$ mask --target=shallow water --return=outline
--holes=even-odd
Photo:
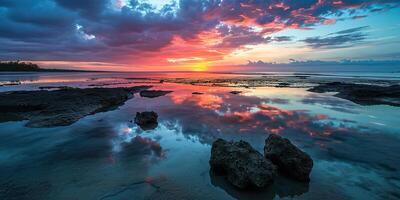
[[[307,88],[274,88],[270,87],[242,88],[199,86],[160,82],[141,78],[192,77],[197,75],[151,73],[129,74],[95,73],[58,74],[44,73],[39,76],[32,74],[1,75],[0,80],[5,81],[19,80],[23,84],[0,87],[0,91],[21,90],[34,90],[42,86],[94,87],[102,84],[106,87],[118,87],[136,85],[153,85],[155,89],[174,90],[171,94],[153,99],[143,98],[137,95],[115,110],[88,116],[69,126],[49,128],[27,128],[24,121],[0,123],[0,199],[215,199],[277,199],[284,198],[307,199],[400,199],[400,125],[400,108],[388,106],[362,106],[330,95],[307,92]],[[232,140],[245,140],[262,153],[264,141],[271,133],[287,137],[315,160],[310,183],[298,183],[279,175],[273,186],[261,191],[237,191],[223,179],[209,173],[210,144],[217,138]],[[159,125],[155,130],[144,131],[131,122],[138,111],[156,111],[159,116]],[[229,94],[233,90],[243,91],[240,95]],[[200,92],[205,94],[195,96],[192,92]]]

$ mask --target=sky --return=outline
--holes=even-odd
[[[239,0],[77,0],[0,0],[0,60],[19,60],[35,62],[45,67],[96,70],[147,71],[205,71],[254,70],[246,67],[259,61],[255,66],[268,72],[268,66],[278,63],[297,63],[310,60],[341,63],[345,60],[369,61],[369,63],[393,60],[400,60],[400,0]]]

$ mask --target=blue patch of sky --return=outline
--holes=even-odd
[[[288,29],[272,34],[272,36],[293,36],[293,42],[278,44],[274,45],[293,46],[302,46],[307,45],[300,41],[307,38],[314,37],[325,37],[332,33],[348,29],[360,27],[364,26],[368,26],[368,28],[362,31],[367,34],[366,41],[346,49],[334,50],[336,49],[328,50],[321,50],[316,53],[321,55],[310,56],[319,59],[327,59],[331,60],[338,59],[400,59],[400,21],[398,20],[400,15],[400,7],[386,12],[380,12],[370,13],[367,17],[359,19],[349,19],[341,21],[337,21],[335,24],[329,25],[319,25],[312,27],[313,30]],[[341,16],[342,18],[347,16]]]

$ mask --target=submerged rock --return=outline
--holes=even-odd
[[[241,91],[232,91],[229,93],[234,94],[239,94],[243,92]]]
[[[212,145],[210,162],[211,170],[217,173],[224,174],[230,183],[239,188],[262,188],[272,184],[276,173],[276,167],[270,161],[265,159],[261,154],[250,146],[250,144],[244,141],[234,142],[228,142],[222,139],[217,139]]]
[[[194,92],[191,94],[196,95],[201,95],[205,93],[198,92]]]
[[[144,90],[140,92],[140,96],[142,97],[153,98],[166,95],[167,94],[172,92],[173,91],[169,91],[155,90]]]
[[[329,83],[323,84],[309,89],[309,91],[314,92],[320,93],[329,92],[338,92],[334,95],[337,97],[349,100],[355,103],[362,105],[377,105],[381,104],[385,105],[400,106],[400,85],[384,86],[373,85],[363,84],[357,84],[337,82],[333,82]]]
[[[127,100],[133,96],[133,94],[142,90],[150,88],[150,86],[135,86],[137,87],[123,88],[87,88],[83,89],[75,88],[65,88],[57,90],[21,91],[4,92],[0,93],[0,122],[24,120],[29,120],[26,126],[31,127],[44,127],[65,126],[70,125],[77,121],[82,117],[100,112],[112,110],[123,104]]]
[[[265,142],[264,153],[266,158],[270,160],[278,166],[279,171],[280,171],[297,180],[302,181],[310,181],[309,175],[312,169],[313,165],[313,161],[309,155],[302,151],[294,145],[287,139],[283,138],[279,135],[271,134]]]
[[[295,199],[309,191],[309,182],[301,182],[289,179],[283,176],[276,176],[274,182],[270,187],[262,188],[254,190],[239,190],[227,181],[223,176],[216,174],[211,170],[209,173],[211,184],[215,187],[219,188],[223,190],[228,194],[234,198],[232,199],[249,200],[262,200],[285,199]]]
[[[225,177],[210,170],[209,173],[210,181],[213,186],[220,189],[224,191],[230,196],[234,199],[241,200],[271,200],[275,198],[276,197],[275,184],[274,184],[269,187],[253,189],[239,189],[227,181]]]
[[[158,120],[157,122],[158,116],[158,114],[152,111],[150,112],[138,112],[136,113],[135,122],[138,125],[144,130],[148,130],[155,129],[158,125]]]

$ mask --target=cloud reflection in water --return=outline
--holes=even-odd
[[[399,193],[395,190],[400,184],[399,164],[400,140],[396,135],[387,134],[372,126],[361,126],[355,118],[344,118],[336,115],[324,114],[317,109],[311,110],[309,106],[333,108],[337,111],[353,116],[357,114],[345,110],[360,110],[351,105],[334,97],[325,98],[316,94],[304,94],[301,99],[257,95],[245,90],[239,95],[229,94],[230,88],[187,86],[189,85],[163,89],[175,92],[151,100],[138,97],[132,99],[119,109],[108,113],[100,113],[83,119],[67,128],[41,129],[29,129],[15,122],[1,125],[0,137],[1,153],[8,153],[6,165],[0,165],[1,186],[6,186],[12,189],[10,195],[19,193],[17,189],[21,188],[33,197],[40,194],[41,199],[65,199],[66,194],[54,192],[66,188],[75,193],[69,198],[84,199],[94,199],[106,194],[113,194],[125,185],[143,181],[150,177],[165,177],[161,189],[176,197],[183,194],[203,199],[209,196],[218,199],[224,199],[228,197],[244,199],[255,198],[292,197],[299,198],[322,197],[340,197],[344,199],[363,195],[371,198],[392,199]],[[311,154],[315,162],[315,167],[311,175],[310,185],[298,185],[286,181],[283,177],[279,177],[276,185],[257,195],[235,191],[216,177],[209,175],[209,168],[208,164],[210,144],[218,137],[230,140],[242,139],[249,142],[261,152],[268,134],[279,134],[290,139],[301,148]],[[155,130],[143,131],[130,121],[137,111],[154,110],[159,114],[159,125]],[[139,194],[146,195],[155,193],[154,189],[145,184],[129,191],[125,195]],[[303,110],[284,109],[294,104]],[[193,91],[203,92],[203,95],[192,95]],[[44,187],[35,190],[35,183]],[[164,193],[155,195],[163,197]]]
[[[400,156],[395,152],[400,152],[400,141],[398,137],[383,133],[373,127],[365,127],[350,119],[343,119],[333,118],[324,114],[313,114],[306,110],[288,110],[269,105],[273,100],[254,96],[234,95],[217,92],[211,92],[201,95],[183,95],[171,93],[169,97],[174,105],[162,107],[159,111],[163,123],[175,123],[181,126],[183,134],[188,138],[196,136],[202,144],[210,144],[218,137],[230,140],[236,140],[243,139],[250,142],[254,147],[261,151],[264,145],[264,141],[268,134],[280,134],[290,139],[297,145],[309,153],[318,163],[323,161],[348,163],[352,166],[373,170],[377,173],[384,175],[384,179],[374,183],[375,187],[369,190],[378,193],[390,192],[397,196],[397,193],[392,191],[392,187],[388,187],[384,182],[400,182],[394,177],[399,177]],[[327,106],[339,112],[354,113],[355,105],[333,97],[325,98],[312,94],[299,101],[305,104],[312,104],[316,103]],[[360,173],[353,176],[373,181],[367,175]],[[292,102],[288,100],[279,101],[282,105]],[[352,184],[357,184],[350,181],[343,184]]]

